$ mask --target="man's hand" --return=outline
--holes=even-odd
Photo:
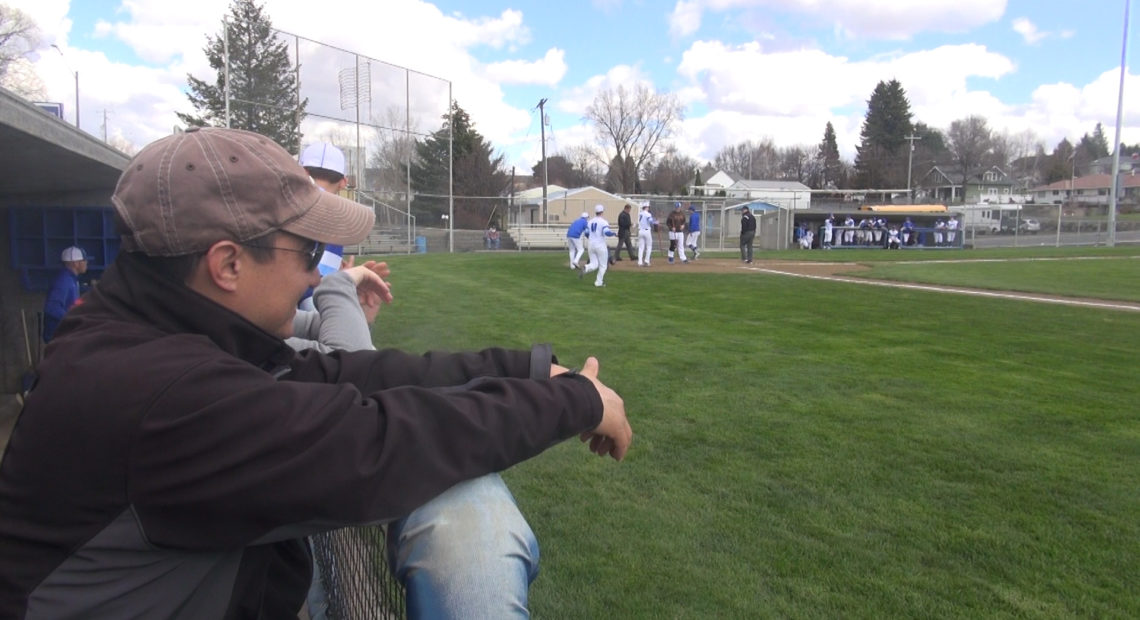
[[[603,403],[603,418],[597,427],[580,435],[581,442],[589,442],[591,451],[600,456],[609,455],[620,462],[624,457],[632,441],[632,430],[626,417],[623,400],[611,389],[603,384],[597,379],[599,364],[597,358],[589,357],[586,361],[580,374],[588,378],[598,391]]]
[[[369,324],[376,319],[380,306],[384,303],[391,303],[393,299],[390,289],[390,285],[382,278],[389,273],[387,264],[369,261],[361,265],[342,270],[351,276],[357,288],[358,298],[365,315],[366,320]]]

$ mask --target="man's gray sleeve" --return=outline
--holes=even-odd
[[[287,339],[287,343],[296,350],[314,349],[324,354],[335,350],[352,351],[374,349],[370,331],[358,299],[355,285],[350,275],[340,270],[323,278],[312,296],[317,312],[303,313],[311,316],[303,317],[300,310],[294,320],[294,337]],[[301,321],[301,329],[297,328]]]

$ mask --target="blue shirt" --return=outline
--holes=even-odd
[[[570,225],[567,234],[567,238],[576,239],[582,236],[586,229],[587,225],[587,218],[579,218]]]
[[[45,301],[44,312],[43,339],[45,343],[50,341],[60,322],[68,310],[75,304],[79,297],[79,277],[68,269],[63,267],[57,275],[50,287]]]
[[[689,219],[689,232],[698,232],[701,230],[700,223],[700,213],[695,211],[691,211]]]

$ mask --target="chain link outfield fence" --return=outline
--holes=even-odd
[[[361,254],[412,252],[417,248],[417,224],[411,208],[412,193],[409,171],[416,143],[439,129],[452,104],[450,81],[282,31],[274,31],[274,38],[288,48],[296,76],[295,108],[307,99],[304,118],[299,118],[302,147],[317,141],[331,142],[345,152],[350,197],[374,209],[377,223],[371,235],[360,244],[344,248],[348,253]],[[323,617],[338,619],[399,618],[405,616],[404,591],[389,572],[384,529],[378,526],[347,528],[312,537],[316,571],[328,606]],[[252,101],[244,105],[270,105]]]
[[[412,211],[412,193],[409,171],[417,142],[437,131],[450,111],[452,98],[451,82],[447,80],[283,31],[274,30],[275,39],[286,46],[294,68],[297,84],[295,106],[307,100],[304,117],[299,119],[302,146],[319,141],[332,143],[344,151],[350,188],[349,196],[375,209],[378,220],[374,234],[356,247],[345,250],[354,253],[414,252],[417,223]],[[254,101],[245,104],[265,105]]]

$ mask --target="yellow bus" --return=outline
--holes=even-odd
[[[859,207],[859,210],[883,213],[943,213],[948,211],[946,205],[936,204],[917,204],[915,205],[864,205]]]

